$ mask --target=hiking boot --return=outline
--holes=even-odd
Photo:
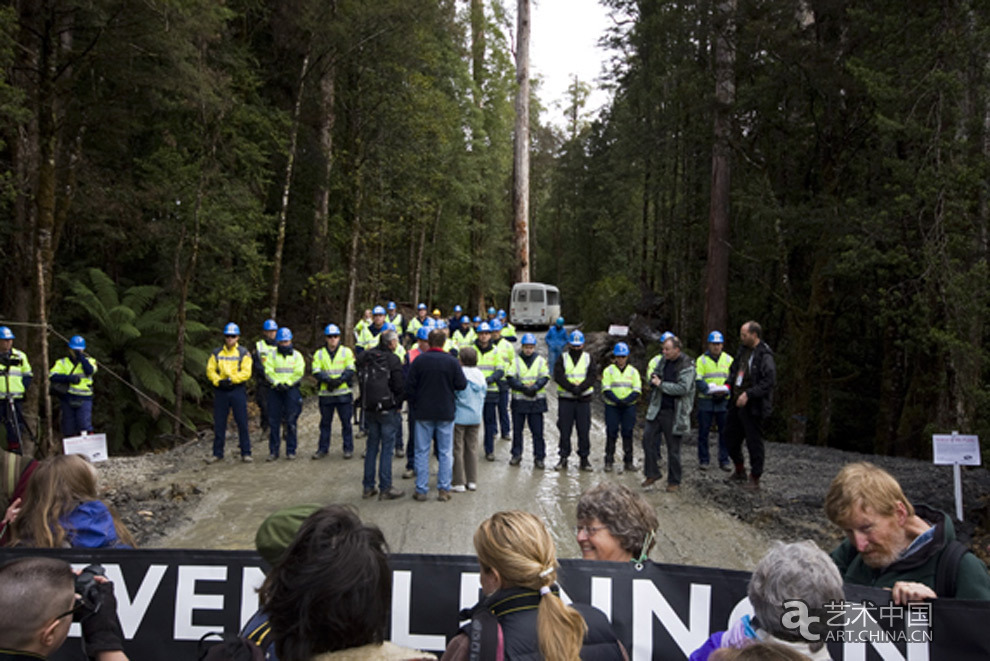
[[[404,496],[404,491],[390,486],[387,490],[383,490],[378,496],[379,500],[392,500],[400,498]]]
[[[568,459],[565,457],[560,458],[554,468],[555,471],[567,470]]]
[[[364,499],[369,499],[379,494],[378,490],[374,488],[369,489],[364,489],[362,497]]]
[[[405,452],[403,448],[402,447],[398,447],[395,451],[395,455],[397,458],[401,458],[405,457]]]
[[[737,466],[732,474],[728,479],[729,482],[746,482],[748,478],[745,469],[741,467]]]
[[[486,460],[491,462],[495,461],[495,457],[494,453],[486,453],[485,458]]]
[[[224,457],[219,457],[214,455],[204,459],[204,461],[207,465],[222,462],[223,458]]]
[[[353,458],[353,454],[355,454],[351,451],[346,451],[343,453],[343,457],[345,460]]]
[[[749,480],[743,485],[746,490],[755,492],[760,490],[760,478],[757,476],[751,476]]]
[[[451,495],[450,491],[446,490],[439,490],[437,500],[441,502],[445,502],[451,500]]]
[[[323,451],[316,451],[311,457],[312,460],[320,460],[326,457],[327,456],[327,452]]]
[[[420,502],[424,502],[428,500],[428,494],[426,493],[415,492],[413,495],[413,499]]]
[[[506,441],[511,441],[511,437],[508,435],[503,434],[501,437],[501,440]]]
[[[636,472],[637,468],[634,461],[630,460],[623,463],[623,472]]]
[[[277,460],[278,459],[278,455],[274,454],[269,454],[266,460],[266,462],[273,462]]]
[[[545,463],[543,459],[535,459],[534,462],[534,468],[539,469],[545,469]]]
[[[611,461],[606,461],[604,465],[604,472],[612,472],[613,470],[613,462]]]
[[[511,466],[519,466],[521,463],[521,456],[512,456],[509,462],[510,467]]]
[[[404,479],[409,479],[414,478],[416,474],[414,469],[407,469],[407,470],[403,472],[401,476],[403,480]]]
[[[641,487],[646,488],[650,487],[658,481],[659,477],[648,477],[641,482]]]
[[[580,463],[580,471],[591,472],[593,471],[592,465],[588,459],[582,459]]]
[[[703,471],[707,471],[709,468],[709,464],[705,463],[701,463],[703,464],[699,464],[699,470]]]
[[[295,460],[296,456],[295,454],[287,454],[286,456],[286,460],[289,461]]]
[[[242,455],[240,460],[244,463],[253,463],[253,457],[250,455]]]
[[[680,485],[676,484],[669,484],[665,487],[665,491],[668,493],[673,493],[678,491]]]
[[[720,464],[720,469],[726,472],[730,472],[733,470],[731,465],[727,463],[722,463],[724,464]]]

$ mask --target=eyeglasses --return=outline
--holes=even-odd
[[[580,535],[583,530],[588,537],[593,537],[598,531],[602,530],[607,529],[607,526],[582,526],[580,525],[575,527],[575,536]]]

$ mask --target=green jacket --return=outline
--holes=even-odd
[[[889,589],[896,581],[909,581],[920,582],[937,591],[935,586],[938,564],[948,542],[956,539],[952,520],[945,513],[923,505],[915,505],[916,515],[935,525],[933,540],[908,557],[901,559],[882,569],[873,569],[864,563],[859,553],[848,539],[844,541],[830,554],[845,582]],[[956,595],[938,595],[953,598],[979,600],[990,600],[990,575],[985,564],[972,553],[967,553],[961,558],[956,580]]]
[[[690,432],[690,421],[695,393],[695,364],[683,351],[675,362],[677,369],[677,378],[676,382],[663,381],[659,388],[653,387],[650,401],[647,412],[647,420],[655,420],[659,414],[663,393],[675,398],[674,433],[681,435]],[[661,357],[653,371],[647,377],[646,384],[651,383],[652,374],[656,374],[662,377],[666,360]]]

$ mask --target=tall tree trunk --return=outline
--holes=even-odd
[[[421,292],[422,279],[427,227],[426,223],[421,221],[421,225],[419,235],[415,241],[411,241],[416,247],[415,265],[412,290],[410,300],[412,304],[417,305],[421,298],[420,292]]]
[[[335,123],[335,80],[336,74],[334,64],[329,64],[323,72],[320,79],[320,88],[321,110],[319,120],[319,143],[324,165],[324,175],[318,184],[315,195],[316,199],[310,257],[310,272],[315,273],[327,273],[329,269],[329,212],[330,192],[333,158],[333,131]]]
[[[182,379],[184,371],[184,365],[189,287],[194,276],[198,260],[201,230],[201,212],[206,183],[205,173],[201,170],[193,216],[193,235],[190,240],[190,255],[184,267],[182,261],[183,248],[186,241],[186,224],[183,220],[174,263],[174,273],[178,287],[179,297],[177,312],[175,373],[173,387],[175,401],[173,425],[173,435],[178,436],[182,425],[184,390]],[[210,156],[215,152],[215,141]]]
[[[736,0],[718,0],[715,9],[714,25],[715,37],[716,97],[711,182],[711,193],[705,291],[704,333],[717,329],[727,332],[727,301],[729,254],[730,160],[729,140],[731,128],[731,114],[735,96],[734,75],[735,53],[735,22]]]
[[[514,141],[513,221],[516,259],[515,278],[516,282],[526,282],[530,281],[529,242],[529,175],[530,171],[529,152],[529,97],[530,93],[529,76],[530,6],[529,0],[517,0],[517,23],[518,37],[516,51],[516,73],[517,85],[515,107],[516,111]]]
[[[286,230],[287,214],[297,143],[301,109],[307,72],[309,66],[310,54],[308,50],[302,62],[299,85],[294,106],[289,149],[287,155],[284,185],[282,195],[278,226],[275,255],[273,261],[272,285],[269,315],[277,319],[277,312],[282,262]]]

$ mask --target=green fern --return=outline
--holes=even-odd
[[[129,386],[109,376],[97,379],[95,396],[98,403],[94,410],[97,426],[107,430],[109,445],[113,451],[125,446],[136,449],[148,446],[157,436],[171,431],[171,418],[162,412],[175,405],[174,378],[179,367],[175,351],[177,334],[176,305],[159,286],[147,285],[134,286],[122,289],[100,269],[90,268],[81,277],[63,278],[68,290],[67,301],[78,306],[88,319],[93,331],[86,333],[90,352],[99,362],[119,375],[151,399],[140,396]],[[209,356],[207,349],[193,345],[193,341],[210,329],[200,322],[187,319],[185,352],[181,375],[185,399],[198,403],[204,393],[198,379]],[[197,406],[183,406],[183,422],[188,426],[208,418]],[[193,315],[200,310],[197,306],[189,305],[186,312]]]

